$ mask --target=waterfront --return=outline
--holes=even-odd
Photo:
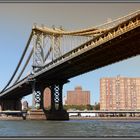
[[[0,123],[0,136],[3,137],[13,137],[11,136],[22,137],[36,136],[43,137],[140,137],[140,120],[79,120],[59,121],[48,121],[42,120],[38,121],[32,120],[6,120],[8,121],[1,120]]]

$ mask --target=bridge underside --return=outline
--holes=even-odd
[[[140,27],[138,27],[134,29],[133,30],[123,34],[122,35],[115,38],[92,49],[63,63],[51,69],[36,77],[37,84],[35,85],[42,86],[49,86],[60,82],[67,81],[68,79],[79,75],[102,67],[111,64],[140,54]],[[31,86],[29,83],[24,83],[24,84],[17,88],[2,96],[1,99],[4,98],[21,98],[26,95],[31,94],[32,91]]]

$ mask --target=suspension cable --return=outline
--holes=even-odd
[[[5,90],[9,85],[12,81],[16,74],[21,64],[26,53],[29,46],[30,42],[32,38],[33,33],[31,32],[29,39],[23,52],[19,62],[18,63],[18,64],[13,74],[8,82],[4,88],[2,89],[1,93],[5,91]]]
[[[15,81],[13,85],[16,84],[22,75],[24,71],[30,60],[32,56],[33,52],[33,47],[28,57],[28,59],[27,59],[25,64],[19,75]]]
[[[37,31],[42,32],[53,35],[55,34],[56,35],[67,35],[80,36],[91,35],[91,34],[96,36],[97,35],[100,33],[103,33],[109,30],[110,28],[110,27],[108,28],[106,26],[111,24],[115,23],[116,22],[125,22],[122,20],[127,20],[133,17],[138,15],[139,13],[140,15],[140,10],[139,10],[137,11],[136,11],[120,18],[118,18],[108,23],[106,23],[99,25],[95,27],[85,29],[74,31],[66,31],[61,29],[55,28],[54,29],[46,27],[47,26],[42,27],[36,26],[33,27],[33,30]],[[105,26],[106,28],[104,29],[101,28]]]

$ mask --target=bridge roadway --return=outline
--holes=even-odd
[[[102,67],[122,60],[126,59],[130,57],[135,56],[140,54],[140,15],[137,15],[131,19],[122,23],[121,24],[114,27],[108,31],[101,35],[85,43],[68,53],[48,64],[41,70],[34,74],[34,75],[31,77],[36,79],[36,85],[43,85],[47,87],[54,83],[62,81],[66,81],[71,78],[79,75]],[[27,77],[26,78],[20,81],[15,85],[7,89],[7,90],[0,94],[0,98],[3,99],[8,99],[22,98],[22,97],[32,93],[32,89]]]

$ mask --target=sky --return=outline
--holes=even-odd
[[[140,10],[140,3],[41,3],[28,3],[24,3],[20,4],[16,3],[0,3],[0,36],[1,40],[0,45],[0,62],[1,66],[0,73],[0,89],[2,89],[10,78],[16,67],[19,60],[24,49],[30,34],[33,24],[36,23],[40,25],[43,24],[48,27],[52,27],[52,25],[59,27],[61,26],[68,30],[74,30],[92,27],[105,23],[106,23],[109,18],[113,20],[126,15],[137,10]],[[140,77],[140,56],[135,56],[137,57],[130,58],[126,60],[112,64],[78,76],[68,80],[71,81],[63,86],[63,96],[66,96],[67,90],[73,90],[77,86],[82,86],[83,90],[89,90],[91,94],[91,104],[94,104],[95,102],[99,102],[100,88],[99,82],[101,77],[115,77],[119,75],[127,77]],[[24,97],[29,103],[30,106],[32,102],[32,95]]]

